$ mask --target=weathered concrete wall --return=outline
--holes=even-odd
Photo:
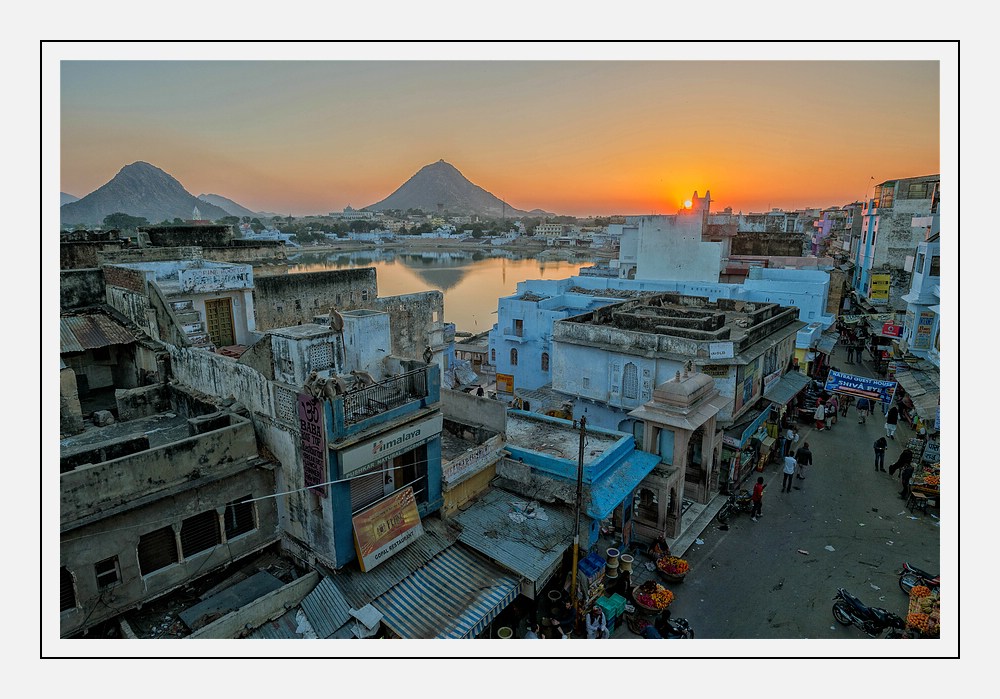
[[[168,347],[173,374],[177,381],[210,396],[217,396],[224,400],[231,397],[243,404],[251,412],[269,415],[274,415],[274,406],[270,383],[255,369],[235,361],[231,358],[202,350],[172,347]]]
[[[314,571],[294,581],[285,585],[191,633],[186,639],[235,639],[245,637],[248,629],[255,629],[267,622],[277,618],[287,612],[289,608],[296,606],[316,587],[320,580],[319,573]]]
[[[491,482],[496,475],[496,464],[492,464],[479,472],[451,487],[444,486],[443,492],[444,501],[440,512],[441,518],[448,518],[456,515],[462,506],[489,488]]]
[[[60,308],[66,310],[102,304],[105,302],[105,288],[104,275],[100,269],[83,269],[79,270],[65,271],[60,272]]]
[[[65,270],[97,268],[100,264],[99,259],[100,253],[106,251],[112,254],[124,247],[124,241],[74,241],[72,242],[61,242],[60,247],[60,269]]]
[[[170,392],[166,385],[160,384],[130,389],[120,389],[115,391],[115,397],[119,421],[125,422],[153,415],[171,409]]]
[[[370,304],[377,296],[377,281],[375,268],[360,268],[297,274],[255,276],[253,294],[257,328],[263,330],[285,327],[310,322],[315,315],[327,313],[331,307],[343,310],[362,308],[371,308]]]
[[[247,241],[236,239],[227,247],[203,247],[203,255],[205,259],[216,261],[234,263],[248,263],[264,261],[277,261],[282,262],[286,260],[288,250],[282,241]]]
[[[120,264],[144,262],[203,259],[202,247],[186,245],[177,247],[125,249],[115,251],[105,250],[98,254],[98,262],[102,265]]]
[[[731,255],[801,257],[807,240],[801,236],[783,233],[776,234],[768,233],[740,233],[731,240]]]
[[[133,502],[133,507],[85,526],[63,532],[60,545],[60,565],[66,567],[73,579],[77,606],[60,614],[60,634],[66,636],[115,616],[278,541],[277,514],[274,498],[257,499],[252,505],[256,528],[227,541],[223,519],[227,503],[265,496],[275,491],[273,472],[268,466],[244,460],[242,468],[229,465],[227,476],[215,481],[205,478],[183,482],[163,496],[141,506]],[[144,575],[139,568],[137,550],[141,536],[165,527],[172,527],[178,544],[178,562]],[[180,543],[180,530],[184,519],[213,510],[219,515],[222,542],[211,549],[186,556]],[[93,565],[116,556],[120,572],[120,583],[108,589],[98,589]]]
[[[71,368],[67,367],[60,370],[60,437],[78,434],[84,430],[82,410],[79,398],[75,372]]]
[[[421,358],[426,347],[430,346],[438,359],[443,348],[444,331],[443,326],[444,307],[443,292],[431,291],[376,299],[365,307],[389,313],[392,336],[392,354],[414,359]]]
[[[467,425],[482,426],[498,433],[506,433],[506,406],[502,402],[484,397],[480,397],[460,391],[442,389],[440,393],[442,412],[446,419]]]
[[[158,448],[62,474],[60,478],[61,509],[60,520],[64,527],[82,519],[128,503],[137,498],[165,492],[190,480],[209,477],[233,464],[257,455],[256,441],[251,423],[233,415],[230,427],[176,442]]]

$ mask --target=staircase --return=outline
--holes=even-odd
[[[201,348],[212,349],[213,345],[210,337],[207,332],[201,312],[194,308],[192,300],[174,301],[169,303],[183,334],[187,337],[190,346]]]

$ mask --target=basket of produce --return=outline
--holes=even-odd
[[[672,603],[674,596],[672,592],[654,581],[650,580],[638,586],[633,587],[632,592],[632,596],[634,601],[637,606],[647,612],[657,613],[665,609]]]
[[[667,555],[656,560],[656,567],[659,574],[665,581],[676,583],[682,583],[689,570],[689,565],[686,560],[675,556]]]
[[[940,611],[939,596],[932,591],[927,586],[919,585],[911,589],[909,607],[905,622],[908,629],[919,632],[922,636],[937,637],[940,632]]]
[[[634,634],[641,635],[646,627],[651,625],[652,623],[649,619],[633,613],[633,614],[625,613],[625,619],[629,630]]]

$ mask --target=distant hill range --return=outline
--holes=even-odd
[[[73,202],[78,200],[79,198],[73,195],[64,192],[60,192],[60,206],[64,204]]]
[[[62,225],[85,224],[100,224],[106,216],[118,212],[147,219],[151,225],[175,219],[190,220],[196,206],[203,220],[217,220],[229,215],[223,208],[199,199],[185,190],[176,179],[162,170],[148,163],[140,161],[123,167],[113,179],[93,192],[76,201],[61,205],[60,216]]]
[[[530,212],[514,208],[489,192],[466,179],[458,169],[442,160],[422,168],[388,197],[364,208],[371,211],[419,209],[429,214],[447,211],[452,214],[498,217],[504,216],[513,217],[552,215],[540,210]]]
[[[218,207],[222,209],[232,216],[243,217],[243,216],[254,217],[259,217],[259,214],[239,204],[232,200],[220,195],[203,193],[197,196],[198,199]]]

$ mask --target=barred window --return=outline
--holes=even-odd
[[[286,425],[294,426],[298,424],[296,396],[291,390],[279,386],[275,386],[275,397],[277,418]]]
[[[541,371],[549,371],[549,355],[547,352],[543,352],[541,356]]]
[[[323,343],[310,346],[308,350],[310,370],[321,371],[333,366],[333,343],[325,342]]]
[[[185,558],[206,550],[213,548],[221,543],[221,539],[218,516],[214,509],[183,520],[181,527],[181,544],[182,552]]]
[[[178,562],[178,555],[174,533],[172,527],[165,527],[141,536],[138,545],[138,554],[140,573],[145,575]]]
[[[60,610],[61,612],[73,609],[77,606],[74,581],[73,577],[69,570],[63,565],[60,569]]]
[[[638,398],[638,372],[635,363],[627,362],[624,368],[623,385],[623,394],[626,399],[634,399]]]
[[[230,540],[238,536],[254,530],[256,528],[254,506],[252,502],[245,502],[252,498],[252,494],[248,494],[227,504],[224,517],[226,538]]]
[[[518,362],[518,353],[516,348],[512,348],[510,351],[510,363],[512,366],[516,366]]]
[[[95,564],[94,568],[97,585],[99,589],[104,589],[113,586],[121,581],[120,570],[117,556],[113,556]]]

